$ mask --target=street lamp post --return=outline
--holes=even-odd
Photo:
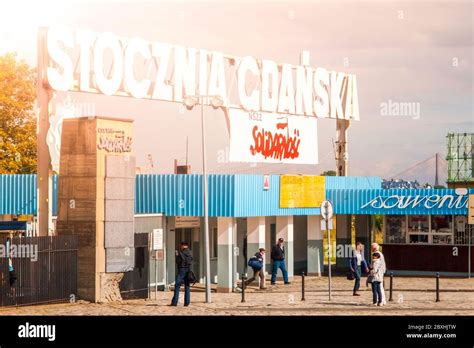
[[[204,107],[201,99],[201,122],[202,130],[201,128],[202,138],[202,155],[203,177],[203,200],[204,224],[205,258],[205,273],[206,303],[211,303],[210,275],[210,248],[209,235],[208,212],[208,199],[207,182],[206,159],[205,124],[204,113],[203,111]]]
[[[184,104],[188,109],[192,109],[200,100],[201,112],[201,125],[202,147],[202,156],[203,178],[202,184],[203,186],[203,202],[204,224],[205,261],[205,284],[206,296],[205,294],[206,303],[211,303],[210,270],[210,250],[208,212],[208,198],[207,181],[206,158],[206,144],[205,129],[204,106],[204,98],[212,98],[211,104],[215,109],[223,106],[223,99],[219,96],[200,95],[197,97],[192,96],[184,98]]]

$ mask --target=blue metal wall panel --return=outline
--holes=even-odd
[[[235,175],[235,217],[266,216],[278,216],[301,215],[311,215],[320,214],[320,208],[280,208],[279,204],[280,200],[280,175],[270,175],[270,186],[269,190],[264,190],[263,185],[264,175]]]
[[[357,176],[349,176],[345,177],[337,176],[326,176],[325,179],[325,186],[326,190],[337,189],[382,189],[381,183],[382,183],[381,177],[373,176],[369,177]]]
[[[208,183],[209,189],[209,216],[219,216],[230,217],[234,216],[235,202],[235,175],[224,175],[216,174],[214,175],[209,175]]]
[[[427,214],[440,215],[450,214],[459,215],[463,215],[467,214],[467,195],[460,198],[459,204],[455,204],[457,197],[454,189],[406,189],[352,190],[326,190],[326,197],[334,204],[334,212],[337,214],[405,214],[414,215],[419,214],[423,215]],[[439,200],[442,196],[447,196],[444,201]],[[413,201],[417,196],[420,202]],[[448,197],[452,196],[453,201]],[[474,190],[470,190],[471,194]]]
[[[202,175],[193,174],[185,175],[163,174],[165,175],[137,175],[136,180],[135,207],[135,213],[139,214],[162,213],[171,216],[203,216]],[[232,175],[208,175],[209,209],[209,216],[232,216],[233,212],[233,202],[234,198],[233,189],[233,182],[234,180]]]
[[[6,175],[0,175],[0,214],[33,214],[36,210],[36,175]]]
[[[280,179],[278,175],[270,175],[270,190],[263,190],[263,175],[226,175],[214,174],[208,176],[209,202],[209,216],[229,216],[227,217],[306,215],[319,214],[319,208],[279,208]],[[467,209],[464,200],[462,206],[449,208],[446,201],[443,206],[429,209],[424,206],[424,201],[415,207],[382,209],[370,206],[363,208],[363,205],[378,197],[384,199],[390,196],[410,196],[420,195],[425,198],[432,195],[455,195],[455,189],[421,189],[417,190],[401,189],[344,189],[345,186],[354,185],[358,187],[377,185],[381,181],[376,177],[348,177],[343,180],[332,177],[326,177],[326,197],[334,202],[335,214],[467,214]],[[150,213],[163,213],[170,216],[202,216],[202,176],[197,174],[183,175],[167,174],[163,175],[136,175],[135,212],[139,214]],[[36,214],[37,204],[36,175],[0,175],[0,214]],[[53,178],[53,214],[57,215],[57,194],[58,178],[56,174]],[[391,198],[392,202],[397,198]]]
[[[37,208],[37,189],[36,174],[2,174],[0,177],[0,214],[36,214]],[[58,176],[53,174],[53,194],[53,215],[56,215],[57,209],[57,194]]]

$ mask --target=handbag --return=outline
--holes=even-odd
[[[253,269],[259,270],[263,268],[263,263],[256,257],[251,257],[248,262],[248,266],[249,266]]]
[[[369,274],[367,278],[367,283],[372,283],[374,279],[374,275],[373,274]]]
[[[351,281],[355,279],[354,272],[350,271],[347,273],[347,280],[350,280]]]
[[[194,273],[194,272],[190,270],[191,271],[188,271],[186,275],[187,279],[187,280],[191,286],[195,284],[197,282],[197,278]]]

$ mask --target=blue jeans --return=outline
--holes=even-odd
[[[355,293],[359,290],[360,286],[360,281],[362,272],[361,267],[362,266],[358,266],[355,270],[354,275],[355,282],[354,286],[353,293]]]
[[[179,298],[179,293],[181,285],[184,283],[185,289],[185,296],[184,303],[185,305],[189,305],[190,301],[190,286],[189,282],[187,278],[187,274],[189,270],[189,268],[180,268],[176,276],[175,280],[174,295],[172,301],[172,305],[177,305]]]
[[[373,301],[374,304],[380,304],[382,301],[381,283],[382,282],[377,281],[373,281],[372,283]]]
[[[273,285],[276,281],[276,278],[278,270],[279,269],[281,269],[285,283],[288,283],[288,275],[286,267],[285,262],[284,260],[274,260],[273,263],[272,274],[271,278],[271,282]]]

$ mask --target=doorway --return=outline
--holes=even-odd
[[[189,246],[189,248],[192,252],[193,246],[192,247],[193,237],[193,229],[191,228],[178,228],[176,229],[175,230],[175,244],[177,248],[179,247],[182,242],[187,242]]]
[[[199,250],[198,243],[195,242],[196,240],[194,233],[199,233],[199,229],[191,228],[175,228],[175,244],[176,250],[178,250],[182,242],[186,242],[188,245],[191,252],[193,256],[193,265],[192,270],[196,275],[198,274],[197,270],[199,270]]]

